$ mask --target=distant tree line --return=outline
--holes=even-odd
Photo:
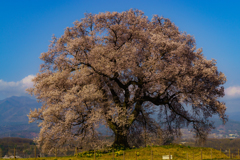
[[[208,147],[213,148],[218,150],[222,149],[220,150],[224,152],[227,151],[228,153],[229,149],[230,149],[232,153],[238,153],[238,148],[240,151],[240,140],[239,138],[233,139],[227,139],[229,138],[221,139],[216,139],[212,138],[210,139],[206,139],[208,140],[204,143],[200,144],[196,142],[196,141],[192,139],[187,141],[184,145],[188,146],[197,147]]]
[[[5,138],[0,138],[0,142],[1,154],[2,157],[6,155],[10,156],[14,154],[14,147],[17,151],[17,154],[22,157],[24,157],[24,155],[29,155],[33,154],[34,146],[35,148],[35,143],[30,139],[14,137],[7,137]]]
[[[19,156],[25,158],[34,157],[35,155],[35,153],[34,152],[36,146],[36,154],[38,156],[48,157],[49,156],[54,156],[56,155],[42,154],[41,152],[32,139],[23,138],[15,137],[7,137],[3,138],[0,138],[0,158],[6,156],[4,155],[10,156],[14,155],[14,147],[16,150],[16,156]],[[57,150],[58,157],[59,156],[74,155],[74,147],[69,150],[64,151],[62,150]]]

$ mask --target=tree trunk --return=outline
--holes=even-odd
[[[118,147],[130,148],[130,147],[127,141],[127,135],[123,135],[123,133],[121,132],[115,132],[115,139],[113,145],[111,146],[115,148]]]

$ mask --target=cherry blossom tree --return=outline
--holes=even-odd
[[[44,149],[48,150],[69,144],[73,141],[77,141],[81,144],[92,142],[98,142],[98,130],[99,124],[103,124],[111,129],[115,136],[113,146],[122,145],[129,148],[128,137],[145,129],[149,132],[156,132],[160,129],[174,135],[181,136],[180,128],[190,125],[197,138],[205,139],[210,130],[214,128],[213,123],[209,118],[217,114],[224,123],[227,119],[225,114],[226,108],[224,103],[217,99],[224,96],[224,89],[222,85],[227,81],[223,73],[218,71],[214,59],[208,60],[204,57],[201,49],[196,49],[194,37],[181,31],[168,19],[154,15],[150,21],[141,10],[129,10],[121,13],[110,12],[95,14],[85,14],[85,18],[75,22],[73,27],[67,27],[63,35],[59,38],[53,37],[48,51],[41,54],[40,59],[45,62],[40,66],[40,71],[33,80],[34,87],[26,90],[33,95],[42,103],[42,108],[30,112],[29,116],[30,122],[41,120],[38,126],[42,128],[36,142]],[[158,113],[158,121],[151,116]]]

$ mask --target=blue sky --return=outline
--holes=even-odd
[[[240,111],[240,78],[240,56],[239,52],[240,40],[240,1],[203,0],[199,1],[185,0],[123,0],[119,1],[113,0],[20,0],[0,0],[0,100],[14,95],[16,96],[25,95],[25,89],[31,85],[31,78],[39,72],[39,67],[42,62],[39,58],[40,54],[47,51],[52,35],[55,34],[58,38],[63,34],[66,27],[73,26],[73,22],[84,17],[84,13],[92,13],[96,14],[100,12],[113,11],[122,12],[134,8],[140,9],[150,18],[155,14],[168,18],[178,26],[181,31],[185,31],[189,34],[194,36],[196,40],[197,48],[202,48],[205,57],[209,60],[213,58],[217,60],[217,64],[218,70],[223,72],[227,76],[227,81],[225,85],[226,96],[222,99],[226,104],[228,112],[233,112]]]

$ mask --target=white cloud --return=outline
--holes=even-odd
[[[28,76],[24,78],[20,81],[14,82],[7,82],[3,80],[0,79],[0,100],[8,97],[15,96],[26,96],[28,95],[26,91],[24,91],[28,88],[33,86],[33,84],[32,80],[34,77],[34,75],[28,75]]]
[[[32,75],[30,75],[26,77],[21,80],[21,81],[23,85],[24,86],[28,88],[33,86],[32,78],[33,80],[34,76]]]
[[[240,86],[234,86],[230,87],[229,86],[226,90],[225,88],[225,94],[227,98],[240,98]]]

